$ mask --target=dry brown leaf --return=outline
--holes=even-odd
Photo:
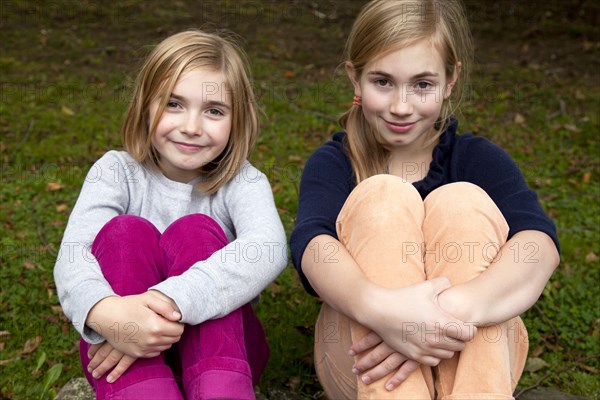
[[[36,265],[30,261],[29,260],[25,260],[24,263],[23,262],[25,268],[31,270],[36,268]]]
[[[60,213],[67,210],[68,209],[68,205],[65,203],[61,203],[56,206],[56,211]]]
[[[63,105],[61,108],[61,112],[66,115],[71,116],[72,116],[76,113],[73,110],[68,107]]]
[[[301,382],[301,381],[300,377],[294,376],[289,379],[289,386],[292,391],[295,391]]]
[[[591,172],[587,171],[589,172],[585,172],[582,177],[582,182],[585,183],[589,183],[589,182],[591,178]]]
[[[522,114],[518,113],[517,113],[514,118],[514,122],[519,125],[521,125],[525,123],[526,121],[525,117]]]
[[[590,263],[598,261],[599,258],[598,257],[594,252],[591,252],[587,254],[585,259],[587,263]]]
[[[587,365],[582,363],[577,363],[578,367],[587,371],[593,374],[597,374],[596,375],[600,372],[600,370],[592,366]]]
[[[64,184],[62,184],[58,182],[49,182],[46,186],[46,191],[56,191],[61,189],[65,187]]]
[[[578,129],[574,124],[565,124],[564,123],[563,128],[570,132],[575,133],[579,133],[580,131],[579,127]]]
[[[283,77],[289,79],[294,77],[295,75],[295,73],[294,72],[290,70],[287,70],[283,72]]]
[[[39,346],[42,340],[42,336],[35,336],[37,337],[27,340],[21,352],[21,355],[27,355],[33,353]]]
[[[548,365],[544,360],[538,357],[533,357],[527,359],[525,370],[529,372],[535,372],[542,369],[547,367]]]

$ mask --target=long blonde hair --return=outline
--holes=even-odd
[[[154,168],[159,168],[159,155],[152,145],[152,137],[175,85],[182,73],[196,68],[209,68],[223,73],[232,99],[232,125],[229,140],[223,152],[212,162],[203,167],[201,173],[204,178],[199,184],[199,188],[209,194],[214,193],[232,178],[240,169],[247,158],[258,137],[259,125],[257,106],[251,84],[247,58],[241,48],[230,38],[196,30],[189,30],[170,36],[157,45],[147,57],[137,77],[132,98],[122,128],[123,139],[125,148],[131,156],[139,162]],[[154,120],[150,121],[150,105],[158,99],[159,103]]]
[[[459,62],[458,77],[450,98],[444,100],[434,134],[428,139],[429,143],[438,138],[448,125],[452,114],[457,110],[462,98],[464,83],[467,79],[472,57],[472,41],[466,17],[460,0],[375,0],[368,3],[359,13],[346,43],[345,56],[347,62],[351,63],[358,81],[367,63],[393,50],[409,46],[423,39],[428,39],[439,51],[444,62],[447,77],[453,76]],[[371,176],[388,172],[389,151],[382,145],[383,141],[379,134],[367,121],[360,106],[354,105],[341,116],[339,122],[347,133],[345,144],[349,154],[357,183]]]

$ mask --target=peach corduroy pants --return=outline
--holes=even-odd
[[[378,175],[361,182],[349,196],[338,217],[337,230],[339,239],[356,261],[369,280],[383,287],[404,287],[441,276],[447,277],[453,285],[468,281],[483,273],[499,254],[499,250],[507,240],[508,226],[497,206],[482,189],[475,185],[464,182],[448,184],[436,189],[423,200],[413,185],[391,175]],[[467,344],[464,350],[433,368],[422,366],[411,374],[408,379],[393,391],[387,391],[384,386],[391,374],[369,385],[365,384],[350,371],[356,359],[347,354],[351,345],[370,331],[323,303],[317,322],[315,338],[315,362],[317,374],[329,400],[354,399],[444,399],[510,399],[523,370],[528,350],[527,332],[521,319],[517,317],[498,325],[479,327],[474,339]]]

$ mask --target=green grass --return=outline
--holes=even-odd
[[[178,30],[206,25],[226,27],[240,34],[251,57],[263,117],[261,138],[251,160],[267,173],[273,186],[276,202],[288,234],[294,226],[300,172],[308,155],[337,129],[336,118],[349,104],[352,92],[337,68],[345,35],[362,2],[331,1],[314,10],[311,2],[279,3],[212,1],[194,8],[182,1],[169,3],[129,0],[107,7],[98,2],[3,2],[0,17],[0,148],[2,168],[0,178],[0,393],[4,399],[48,398],[71,377],[81,375],[76,343],[78,338],[59,306],[51,273],[68,216],[89,167],[106,150],[120,147],[119,129],[133,78],[145,47]],[[530,334],[530,357],[545,361],[538,370],[530,366],[520,382],[523,388],[537,384],[592,398],[599,398],[600,314],[599,221],[600,169],[598,134],[599,84],[593,67],[598,65],[598,29],[583,16],[574,16],[575,22],[563,21],[560,9],[519,9],[498,26],[497,15],[509,15],[507,10],[491,11],[475,2],[470,1],[479,61],[461,117],[461,130],[472,130],[497,142],[513,156],[557,225],[562,246],[562,262],[535,307],[523,315]],[[272,358],[260,387],[286,387],[311,398],[320,390],[314,374],[312,357],[313,327],[319,304],[304,292],[291,266],[264,293],[257,310],[264,323],[272,349]],[[538,29],[528,37],[519,36],[519,17]],[[557,57],[553,59],[544,51],[550,46]],[[321,19],[316,10],[330,16]]]

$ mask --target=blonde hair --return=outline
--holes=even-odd
[[[231,179],[240,169],[247,158],[258,137],[259,125],[257,107],[251,84],[247,58],[242,49],[230,38],[196,30],[189,30],[170,36],[157,45],[147,57],[137,77],[131,101],[122,128],[122,132],[125,150],[137,161],[153,168],[159,168],[159,155],[152,145],[152,136],[165,109],[172,91],[182,73],[196,68],[209,68],[224,74],[227,87],[232,99],[232,122],[229,140],[223,152],[214,160],[203,167],[200,174],[205,178],[198,184],[200,189],[210,194],[214,193]],[[150,121],[150,106],[155,100],[160,100],[154,120]]]
[[[444,100],[438,121],[435,125],[435,134],[428,138],[429,144],[437,139],[449,125],[451,115],[457,110],[462,98],[464,81],[466,83],[472,56],[472,41],[465,13],[459,0],[373,0],[360,11],[346,43],[345,55],[347,62],[351,63],[358,81],[367,63],[393,50],[409,46],[424,39],[430,40],[440,53],[444,62],[447,77],[452,77],[459,62],[458,79],[449,99]],[[383,140],[379,134],[366,120],[360,107],[355,105],[340,117],[340,124],[347,131],[346,145],[355,175],[357,183],[371,176],[388,172],[389,151],[382,146]]]

